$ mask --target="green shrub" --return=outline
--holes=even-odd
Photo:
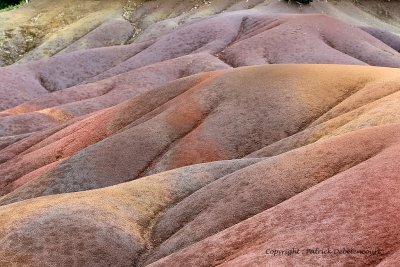
[[[12,9],[12,8],[17,6],[25,2],[24,0],[0,0],[0,10],[4,10],[3,9],[7,10]]]

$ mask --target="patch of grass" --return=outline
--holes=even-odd
[[[25,3],[25,0],[0,0],[0,12],[3,11],[8,11],[17,8]]]

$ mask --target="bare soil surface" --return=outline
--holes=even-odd
[[[309,5],[277,0],[219,1],[65,1],[34,0],[16,10],[0,13],[0,94],[0,266],[137,266],[283,266],[396,266],[400,258],[399,210],[400,206],[400,36],[400,3],[396,1],[315,1]]]

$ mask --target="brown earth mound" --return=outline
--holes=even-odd
[[[168,239],[162,243],[147,263],[189,244],[201,233],[220,232],[147,266],[180,266],[183,261],[188,266],[290,266],[294,265],[307,266],[376,266],[382,261],[382,266],[388,266],[399,248],[399,233],[397,225],[400,218],[396,211],[399,207],[398,157],[399,151],[398,141],[392,139],[398,130],[398,125],[394,125],[351,133],[327,142],[319,142],[315,144],[324,147],[320,152],[334,158],[322,163],[319,156],[313,161],[313,153],[305,153],[293,162],[284,160],[277,164],[271,163],[273,173],[261,167],[265,161],[256,164],[230,175],[231,179],[238,178],[242,179],[240,191],[235,190],[232,185],[239,189],[238,183],[231,183],[221,191],[216,188],[217,192],[224,192],[227,196],[213,203],[211,207],[206,205],[203,213],[190,217],[186,213],[193,208],[186,209],[180,218],[167,216],[155,230],[165,231],[161,236],[161,241]],[[273,255],[273,250],[298,249],[302,251],[299,255]],[[325,175],[329,178],[317,185],[300,193],[307,180],[312,183],[318,183],[318,178]],[[347,153],[342,159],[336,158],[343,151],[351,151],[364,160],[358,164]],[[307,249],[331,249],[332,253],[307,254]],[[205,198],[216,195],[206,193],[206,186],[192,195],[198,197],[203,192]],[[171,231],[182,218],[186,224],[182,228]],[[187,199],[185,204],[199,205],[198,199]],[[351,253],[345,250],[370,250],[371,254],[367,252]],[[179,214],[179,208],[174,207],[166,212]],[[237,224],[223,231],[226,222]],[[358,153],[369,149],[372,154],[363,156]],[[378,153],[373,152],[372,144],[380,147]],[[252,177],[259,179],[257,183],[252,184]],[[256,215],[244,221],[249,213]],[[388,147],[382,143],[387,141],[392,144]],[[305,147],[295,152],[300,153],[309,147]],[[310,165],[298,159],[304,158]],[[207,187],[220,182],[221,178]],[[322,168],[313,164],[322,164]],[[307,171],[315,172],[311,176]],[[341,163],[335,163],[335,158]],[[245,170],[253,174],[248,175]]]
[[[266,265],[285,266],[298,263],[310,266],[352,265],[357,266],[371,266],[391,260],[391,254],[398,249],[397,211],[399,203],[396,170],[398,163],[399,124],[393,124],[354,132],[310,145],[272,158],[225,161],[192,166],[150,176],[128,183],[104,189],[46,197],[0,207],[1,214],[16,214],[11,217],[4,216],[1,228],[3,244],[0,254],[5,262],[34,266],[55,264],[59,266],[86,265],[146,266],[155,260],[181,249],[185,248],[148,266],[181,266],[182,261],[187,266],[211,266],[222,265],[231,266]],[[303,249],[316,247],[337,249],[350,248],[380,248],[379,254],[374,255],[331,255],[296,255],[292,257],[266,254],[266,250],[286,247]]]
[[[395,104],[387,105],[398,100],[399,71],[395,69],[333,65],[278,65],[250,67],[200,74],[156,88],[111,108],[95,113],[52,134],[40,133],[6,148],[2,166],[2,194],[9,193],[1,199],[2,204],[43,195],[93,189],[128,181],[153,173],[198,163],[220,160],[240,158],[256,151],[257,155],[271,155],[267,151],[277,142],[299,142],[306,138],[315,141],[325,136],[349,131],[346,127],[354,130],[366,127],[366,123],[377,125],[398,122],[398,116],[383,121],[380,117],[398,109]],[[66,159],[44,172],[40,172],[36,179],[10,193],[14,185],[21,177],[61,159]],[[28,150],[25,144],[30,142]]]
[[[249,10],[226,13],[215,17],[184,25],[171,32],[153,41],[138,44],[85,50],[80,52],[68,53],[45,60],[23,65],[14,65],[0,70],[1,83],[0,88],[0,109],[4,110],[0,116],[32,111],[39,111],[32,114],[4,119],[5,135],[10,136],[34,132],[65,121],[79,115],[84,115],[97,110],[114,105],[151,87],[175,79],[204,71],[228,68],[227,64],[234,67],[263,64],[298,63],[323,63],[369,65],[393,67],[400,67],[400,54],[397,50],[397,40],[394,35],[375,34],[381,41],[362,30],[329,17],[321,15],[264,15],[258,10]],[[136,78],[144,76],[145,83],[135,82]],[[26,125],[27,121],[31,121],[32,126]],[[65,89],[63,93],[57,91]],[[176,67],[182,64],[187,66]]]
[[[274,266],[396,266],[400,256],[399,208],[400,118],[400,49],[398,3],[377,1],[316,1],[306,6],[290,1],[261,0],[181,1],[69,1],[31,0],[30,4],[10,12],[0,13],[0,64],[18,63],[0,69],[0,266]]]

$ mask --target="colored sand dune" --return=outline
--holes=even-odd
[[[119,1],[72,1],[68,4],[63,1],[36,0],[18,9],[1,13],[0,80],[0,266],[361,266],[395,266],[400,260],[400,231],[398,226],[400,202],[400,68],[400,3],[369,1],[363,4],[350,1],[314,1],[308,5],[283,1]]]

